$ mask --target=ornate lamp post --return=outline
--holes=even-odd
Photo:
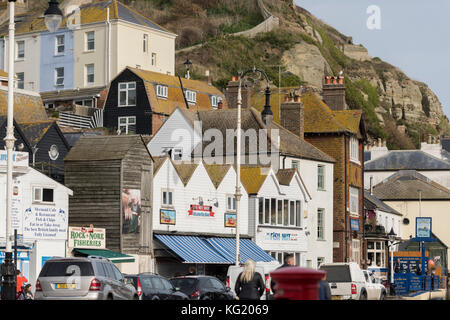
[[[189,79],[190,79],[190,69],[192,65],[192,63],[187,57],[187,59],[184,63],[185,66],[187,71],[186,78]]]
[[[9,0],[9,21],[8,50],[8,102],[7,121],[6,136],[4,139],[6,145],[7,155],[7,183],[6,206],[6,232],[5,236],[6,240],[5,257],[4,261],[1,267],[3,278],[1,296],[2,300],[15,300],[16,294],[16,267],[12,258],[12,237],[11,226],[12,200],[13,154],[14,144],[16,140],[14,136],[13,118],[14,98],[14,59],[15,37],[14,9],[16,0]],[[58,7],[58,2],[54,0],[50,0],[48,8],[45,13],[45,24],[51,33],[57,30],[62,20],[62,13]]]

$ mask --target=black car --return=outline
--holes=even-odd
[[[235,296],[230,290],[230,288],[225,287],[223,283],[215,277],[209,276],[183,276],[179,277],[173,278],[170,281],[174,287],[179,288],[179,290],[187,295],[192,300],[235,300]]]
[[[145,273],[135,275],[125,275],[125,278],[131,279],[133,284],[136,289],[139,296],[140,300],[189,300],[188,296],[176,288],[165,278],[157,274]]]

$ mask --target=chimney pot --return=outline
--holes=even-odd
[[[285,102],[289,102],[289,97],[287,94],[284,99]]]
[[[332,79],[332,84],[337,84],[337,79],[338,78],[334,77]]]
[[[328,76],[326,78],[326,84],[330,84],[330,80],[331,78],[332,77]]]
[[[232,76],[231,81],[234,81],[232,82],[236,81],[236,77],[234,76]]]
[[[343,84],[344,79],[341,75],[339,78],[339,84]]]
[[[300,103],[301,101],[301,96],[296,96],[295,98],[295,102],[296,102]]]

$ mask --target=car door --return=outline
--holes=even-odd
[[[162,283],[165,289],[166,296],[165,299],[170,300],[180,299],[178,298],[180,297],[174,294],[176,292],[172,284],[167,280],[161,277],[160,280]]]
[[[117,278],[116,279],[116,275],[113,264],[111,263],[105,263],[105,267],[106,267],[108,271],[108,275],[111,286],[112,291],[113,299],[122,300],[124,299],[121,290],[121,284]]]
[[[114,265],[111,262],[111,265],[113,269],[115,277],[115,279],[117,282],[118,294],[121,300],[129,300],[133,299],[133,295],[134,291],[132,290],[131,286],[126,284],[123,276],[119,269]]]
[[[210,278],[210,280],[214,289],[215,295],[215,299],[218,300],[228,300],[227,292],[225,286],[218,280],[214,278]]]
[[[372,283],[372,280],[369,273],[368,272],[364,270],[363,272],[365,280],[365,285],[367,293],[367,298],[368,300],[372,300],[376,299],[376,289],[374,283]]]

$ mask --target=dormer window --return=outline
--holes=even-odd
[[[195,91],[187,90],[185,92],[186,100],[191,103],[196,103],[196,93]]]
[[[222,99],[220,96],[211,96],[211,103],[212,107],[216,109],[218,108],[218,103],[223,100]]]
[[[156,88],[157,96],[161,98],[168,98],[168,87],[163,85],[157,85]]]

